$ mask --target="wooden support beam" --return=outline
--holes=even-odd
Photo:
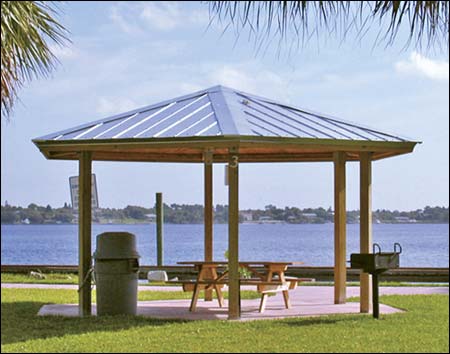
[[[163,202],[162,193],[156,193],[156,229],[157,257],[157,265],[162,267],[163,263],[163,227],[164,219]]]
[[[361,152],[360,155],[360,253],[372,253],[372,247],[372,193],[371,189],[372,185],[372,165],[371,161],[372,153],[368,152]],[[372,284],[371,275],[361,271],[360,278],[360,312],[364,313],[368,313],[372,306],[371,300],[372,298]]]
[[[345,172],[346,156],[344,152],[336,152],[334,155],[334,203],[335,207],[334,214],[334,252],[335,256],[334,275],[334,300],[335,304],[342,304],[346,302],[346,174]]]
[[[206,151],[204,155],[204,257],[205,261],[213,261],[213,170],[212,151]],[[213,301],[213,293],[212,289],[205,291],[205,301]]]
[[[229,276],[229,306],[228,319],[240,319],[240,294],[239,271],[239,205],[238,201],[239,195],[239,159],[237,149],[230,149],[230,152],[228,166],[229,190],[229,199],[228,232],[229,244],[228,248]]]
[[[92,167],[91,152],[84,151],[79,154],[79,210],[78,214],[79,222],[79,316],[91,316],[91,279],[90,270],[92,266],[91,236],[92,204],[91,200],[92,194]]]

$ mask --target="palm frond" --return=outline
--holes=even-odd
[[[62,46],[69,41],[66,36],[67,30],[52,17],[57,13],[55,9],[44,1],[1,1],[1,106],[2,116],[8,117],[11,113],[19,89],[26,82],[39,77],[47,77],[55,67],[57,60],[49,48],[48,41]]]
[[[447,1],[207,1],[209,5],[210,20],[232,25],[236,32],[249,28],[257,40],[266,40],[274,31],[282,40],[292,33],[303,42],[316,33],[338,34],[343,40],[352,29],[356,31],[356,37],[360,39],[371,28],[376,27],[379,31],[378,38],[387,45],[393,45],[401,30],[409,31],[409,35],[406,46],[413,44],[420,49],[424,44],[429,48],[435,46],[448,49],[449,43],[449,6]]]

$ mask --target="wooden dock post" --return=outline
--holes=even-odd
[[[156,230],[157,258],[157,266],[162,266],[163,264],[163,229],[164,215],[163,206],[162,193],[156,193]]]

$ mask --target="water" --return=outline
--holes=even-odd
[[[332,266],[334,257],[333,224],[240,224],[240,260],[255,260],[303,262],[305,266]],[[78,261],[78,225],[1,225],[1,264],[37,264],[76,265]],[[374,224],[373,229],[373,240],[381,245],[382,251],[392,251],[394,242],[399,242],[404,250],[399,260],[402,267],[449,267],[449,224]],[[203,225],[176,225],[166,224],[164,228],[164,265],[175,265],[178,261],[197,260],[203,259]],[[136,235],[138,251],[141,256],[140,264],[153,266],[156,262],[156,225],[149,225],[93,225],[92,251],[95,250],[96,235],[106,231],[127,231]],[[214,225],[214,259],[224,260],[224,253],[227,248],[227,225]],[[348,224],[347,229],[347,260],[351,254],[359,252],[359,224]]]

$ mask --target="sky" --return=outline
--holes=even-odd
[[[373,209],[414,210],[428,206],[449,206],[449,65],[448,50],[419,50],[412,46],[404,48],[406,37],[401,34],[394,46],[374,45],[377,30],[370,31],[360,42],[348,36],[343,42],[337,35],[312,40],[300,47],[290,51],[288,42],[268,41],[260,51],[244,32],[240,37],[216,23],[209,26],[208,4],[195,2],[69,2],[61,5],[60,21],[70,32],[71,44],[63,48],[51,45],[60,63],[50,78],[34,80],[19,91],[20,99],[9,122],[2,119],[1,134],[1,203],[24,206],[33,203],[57,207],[70,202],[69,177],[79,174],[77,161],[46,160],[31,140],[47,134],[220,84],[295,106],[306,108],[420,141],[413,153],[373,162]],[[97,179],[100,207],[122,208],[128,205],[154,206],[156,192],[162,192],[165,203],[191,204],[203,202],[203,165],[183,164],[93,162],[93,170]],[[276,164],[240,164],[240,209],[262,208],[266,205],[327,208],[333,205],[333,163],[280,163]],[[359,209],[359,164],[347,163],[347,210]],[[227,204],[227,188],[224,184],[224,164],[214,166],[214,204]]]

